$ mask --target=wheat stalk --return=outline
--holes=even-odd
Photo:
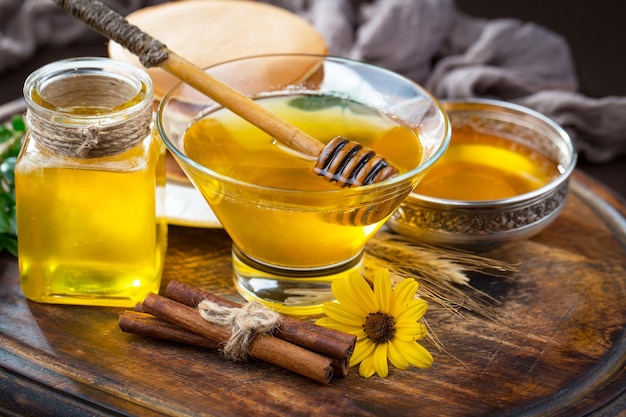
[[[497,320],[497,315],[493,307],[498,301],[488,294],[472,286],[467,273],[476,272],[493,276],[504,276],[509,272],[515,271],[516,267],[507,263],[459,250],[438,248],[413,242],[401,236],[382,230],[366,245],[366,272],[373,271],[379,268],[388,268],[394,285],[407,278],[415,278],[419,281],[418,297],[430,300],[454,314],[463,316],[462,310],[470,311],[493,320]]]

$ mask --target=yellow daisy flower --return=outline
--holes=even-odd
[[[419,284],[413,279],[404,279],[392,290],[389,272],[385,267],[376,271],[372,289],[364,277],[355,272],[346,279],[333,281],[332,291],[338,302],[326,302],[322,309],[327,316],[316,321],[319,325],[343,331],[357,336],[356,346],[349,364],[350,368],[360,363],[359,374],[366,379],[375,373],[384,379],[388,374],[388,362],[399,369],[407,369],[411,366],[422,368],[430,367],[434,361],[432,355],[416,341],[426,336],[426,327],[418,322],[426,311],[427,305],[424,300],[414,298]]]

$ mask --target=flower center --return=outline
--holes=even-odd
[[[395,323],[392,316],[379,312],[368,314],[363,325],[364,330],[367,336],[376,344],[383,343],[390,341],[394,335],[395,329],[394,327]]]

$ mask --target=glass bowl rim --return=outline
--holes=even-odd
[[[413,169],[393,178],[377,183],[355,187],[337,187],[337,189],[317,190],[297,190],[264,186],[242,181],[214,171],[194,161],[179,150],[165,133],[161,123],[165,104],[185,82],[180,80],[164,94],[158,105],[155,123],[159,134],[169,151],[173,153],[175,157],[181,159],[194,168],[208,174],[213,178],[235,185],[283,194],[295,194],[322,195],[338,193],[344,193],[348,190],[356,191],[365,189],[371,192],[376,190],[389,188],[405,181],[409,178],[417,176],[435,163],[447,149],[451,139],[451,125],[448,116],[439,100],[434,97],[425,87],[406,77],[388,69],[369,63],[353,59],[331,55],[310,54],[302,53],[277,53],[275,54],[267,54],[246,56],[225,61],[206,67],[204,71],[233,63],[258,59],[262,58],[299,57],[322,58],[326,61],[345,63],[371,68],[400,80],[410,85],[427,99],[437,109],[443,120],[445,133],[436,150],[427,160]],[[309,91],[315,93],[315,91],[305,89],[297,91],[305,93]],[[312,174],[316,174],[311,170]]]

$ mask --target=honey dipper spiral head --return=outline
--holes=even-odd
[[[329,181],[333,181],[342,186],[358,186],[376,183],[397,176],[398,170],[381,156],[376,154],[376,152],[358,143],[339,136],[335,138],[325,146],[319,156],[316,164],[314,167],[314,172],[321,176],[326,177]]]

